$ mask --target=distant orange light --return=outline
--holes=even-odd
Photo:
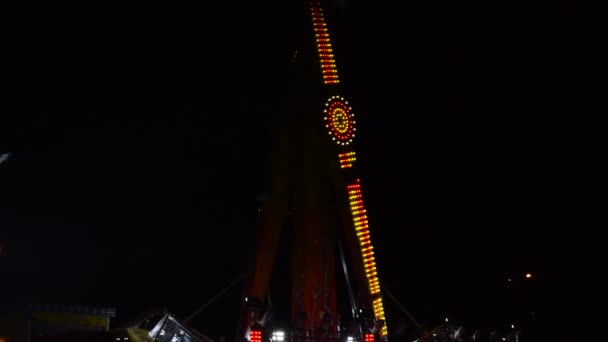
[[[532,274],[531,273],[527,273],[526,272],[525,277],[528,279],[532,278]]]

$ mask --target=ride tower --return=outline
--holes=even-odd
[[[237,333],[237,341],[330,341],[369,342],[387,339],[387,329],[382,298],[358,166],[360,162],[356,153],[357,122],[354,110],[342,93],[337,65],[324,9],[326,1],[312,1],[303,4],[301,26],[296,39],[298,46],[294,51],[287,103],[273,145],[271,172],[268,196],[260,209],[259,234],[255,243],[251,274],[245,286],[241,319]],[[268,290],[281,235],[285,235],[288,229],[291,268],[290,285],[290,323],[287,331],[272,333],[272,323],[268,316]],[[347,295],[349,311],[346,315],[338,313],[337,293]],[[339,269],[345,276],[344,286],[340,286],[336,274]]]

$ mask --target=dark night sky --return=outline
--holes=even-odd
[[[30,1],[1,7],[0,152],[12,152],[11,159],[0,166],[0,294],[3,298],[117,307],[124,320],[153,306],[164,306],[184,316],[245,270],[255,223],[256,195],[265,191],[270,144],[271,117],[281,111],[290,54],[291,8],[281,2],[227,2],[115,4],[97,1],[63,3]],[[333,25],[338,66],[346,92],[359,116],[359,153],[382,280],[421,321],[435,322],[446,315],[471,325],[497,324],[535,309],[546,324],[557,326],[569,319],[559,314],[586,301],[591,261],[579,228],[582,159],[575,148],[582,131],[564,113],[575,112],[577,35],[574,3],[564,0],[545,7],[507,3],[490,7],[481,3],[404,1],[400,3],[348,1]],[[512,292],[505,279],[519,279],[527,271],[535,273],[535,281]],[[236,319],[236,312],[225,309],[217,320]],[[214,331],[208,320],[198,322],[201,331]]]

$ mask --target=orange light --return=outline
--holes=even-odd
[[[348,168],[352,167],[352,163],[356,160],[355,153],[353,150],[352,152],[340,153],[339,156],[339,160],[341,168]]]
[[[525,278],[529,279],[532,278],[532,274],[530,273],[526,273],[525,276]]]
[[[385,321],[385,317],[382,300],[380,292],[381,290],[377,273],[374,255],[366,212],[363,205],[360,181],[358,178],[355,183],[346,186],[352,216],[356,234],[358,238],[361,253],[363,260],[365,274],[368,282],[369,291],[375,298],[373,302],[374,313],[377,319]],[[387,336],[387,331],[386,324],[381,329],[380,336]],[[365,341],[367,342],[368,338],[366,334]]]
[[[311,4],[311,12],[313,24],[313,28],[322,71],[322,76],[324,84],[335,84],[339,83],[336,66],[329,36],[325,21],[323,16],[322,9],[318,1],[313,1]]]
[[[352,110],[347,101],[342,97],[336,95],[332,96],[326,101],[324,110],[323,110],[325,125],[329,130],[329,135],[331,135],[333,140],[339,145],[344,146],[348,145],[352,142],[355,135],[354,133],[356,130],[355,126],[354,115],[351,110]],[[343,168],[349,166],[341,166]]]

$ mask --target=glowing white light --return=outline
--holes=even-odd
[[[354,340],[355,339],[351,336],[348,336],[347,338],[347,342],[353,342]]]
[[[274,341],[281,342],[285,340],[285,332],[283,331],[274,331],[272,334],[272,340]]]

